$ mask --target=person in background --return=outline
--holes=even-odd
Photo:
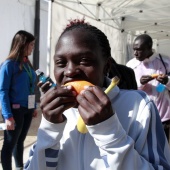
[[[54,63],[54,75],[56,80],[57,86],[49,89],[42,94],[40,101],[40,107],[42,111],[42,118],[37,137],[37,142],[32,146],[28,160],[24,167],[25,170],[82,170],[139,170],[170,169],[170,149],[165,135],[163,129],[157,109],[153,103],[144,92],[136,90],[121,90],[117,86],[111,90],[107,96],[104,91],[109,85],[111,81],[106,74],[110,72],[111,62],[111,50],[109,42],[105,34],[97,28],[85,22],[85,20],[76,19],[71,21],[62,33],[59,38],[55,48]],[[86,80],[95,86],[87,86],[78,95],[72,86],[65,86],[66,83],[79,80]],[[77,128],[77,121],[80,115],[85,123],[88,131],[84,133],[79,132]],[[40,88],[45,88],[44,84]]]
[[[6,60],[2,64],[0,70],[0,98],[2,110],[2,115],[5,122],[7,128],[4,132],[4,139],[2,148],[1,153],[1,161],[3,170],[12,170],[12,152],[14,157],[17,170],[23,169],[23,160],[24,142],[32,120],[32,117],[36,117],[37,113],[35,106],[35,101],[34,88],[36,79],[36,75],[32,66],[28,58],[31,54],[34,48],[35,41],[35,37],[30,33],[23,30],[19,30],[14,36],[11,45],[10,53]]]
[[[109,78],[112,78],[117,75],[120,79],[120,81],[118,85],[119,88],[122,89],[130,89],[128,90],[132,89],[137,90],[137,84],[134,71],[130,68],[124,65],[116,63],[116,62],[112,57],[111,59],[112,64],[110,70],[110,71],[108,75]]]
[[[149,95],[156,105],[158,109],[164,128],[167,138],[168,140],[169,138],[170,116],[170,91],[169,93],[170,87],[170,75],[168,75],[170,72],[170,58],[153,52],[152,47],[152,43],[153,45],[152,39],[149,35],[145,34],[144,34],[137,36],[135,40],[134,41],[133,46],[135,58],[131,59],[127,64],[127,66],[132,68],[134,70],[137,82],[138,88],[139,89],[144,91]]]

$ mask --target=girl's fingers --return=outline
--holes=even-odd
[[[77,100],[79,104],[78,110],[79,108],[80,113],[86,124],[90,125],[95,124],[101,122],[105,120],[114,114],[112,108],[111,103],[108,97],[103,91],[102,89],[96,86],[92,87],[89,87],[85,90],[81,92],[81,94],[77,96]]]

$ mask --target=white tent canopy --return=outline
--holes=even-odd
[[[150,34],[153,38],[158,40],[163,39],[170,39],[170,1],[168,0],[154,1],[156,0],[79,0],[81,1],[75,0],[54,0],[54,2],[64,7],[72,10],[78,13],[105,24],[113,28],[130,33],[135,35],[137,30],[141,33],[146,33]]]
[[[111,46],[111,50],[112,56],[118,63],[124,64],[133,57],[132,43],[136,35],[146,33],[150,35],[154,39],[154,44],[153,48],[158,52],[168,55],[170,54],[170,14],[170,0],[162,0],[160,1],[150,0],[90,0],[54,0],[52,4],[51,13],[51,66],[53,66],[53,62],[54,48],[59,35],[68,22],[65,21],[72,19],[85,17],[86,21],[97,27],[103,31],[107,36],[109,40]],[[51,67],[49,72],[53,72],[53,67]]]

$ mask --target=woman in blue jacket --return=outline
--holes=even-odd
[[[36,75],[32,66],[28,58],[31,54],[34,48],[35,41],[35,37],[31,34],[25,31],[19,30],[15,35],[12,41],[11,47],[9,55],[6,60],[2,63],[0,71],[0,98],[2,109],[2,115],[5,122],[7,128],[4,132],[4,140],[1,153],[1,158],[2,166],[4,170],[12,170],[12,152],[14,157],[17,170],[18,169],[23,169],[23,158],[24,142],[31,123],[32,117],[37,115],[37,112],[35,108],[35,101],[34,88],[36,79]]]

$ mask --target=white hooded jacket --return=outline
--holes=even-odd
[[[76,126],[79,114],[77,109],[72,108],[65,111],[64,114],[68,120],[59,124],[55,124],[48,122],[43,116],[38,133],[37,143],[32,148],[30,152],[30,157],[25,166],[25,170],[155,170],[153,169],[162,170],[170,170],[170,149],[165,135],[162,126],[158,112],[155,106],[143,91],[119,90],[118,86],[109,93],[109,97],[112,103],[115,113],[113,116],[105,121],[93,126],[87,126],[88,133],[84,134],[79,133]]]

